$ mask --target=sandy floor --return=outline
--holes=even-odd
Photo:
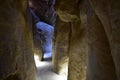
[[[53,71],[53,66],[51,60],[47,61],[38,62],[40,61],[34,61],[36,62],[37,70],[36,80],[68,80],[63,76],[61,76],[57,74]]]

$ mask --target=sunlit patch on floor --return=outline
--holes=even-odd
[[[44,61],[40,61],[39,57],[36,55],[34,55],[34,59],[35,61],[36,67],[44,67],[50,64],[50,63],[46,61],[42,62]]]
[[[52,61],[39,61],[39,57],[36,55],[34,55],[35,62],[37,69],[37,71],[36,80],[67,80],[67,77],[65,76],[56,74],[53,69]]]

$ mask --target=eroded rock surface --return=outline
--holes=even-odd
[[[61,20],[65,21],[66,22],[70,22],[71,24],[70,26],[71,30],[70,41],[69,48],[69,52],[68,50],[69,54],[68,75],[68,80],[79,80],[77,79],[85,80],[86,78],[86,56],[87,50],[86,35],[86,2],[84,1],[80,1],[82,2],[75,0],[77,1],[69,0],[65,0],[67,1],[62,0],[58,0],[57,4],[56,5],[56,10]],[[79,4],[82,4],[80,7]]]
[[[77,0],[73,1],[67,0],[66,1],[62,0],[58,0],[58,2],[56,5],[57,12],[61,19],[62,20],[68,22],[72,22],[72,34],[70,46],[71,47],[69,53],[69,66],[68,80],[79,80],[77,79],[85,80],[85,78],[81,78],[80,76],[84,73],[82,71],[80,74],[79,69],[81,71],[86,69],[81,69],[78,67],[74,67],[77,66],[81,66],[80,63],[84,61],[84,60],[87,57],[83,57],[83,60],[83,61],[79,61],[80,58],[82,59],[81,57],[79,57],[78,59],[76,55],[80,56],[80,52],[82,50],[83,54],[84,52],[86,53],[84,46],[85,45],[85,46],[88,44],[88,53],[87,72],[87,80],[119,80],[120,78],[120,68],[119,70],[120,64],[119,56],[120,48],[120,37],[119,39],[120,33],[120,26],[119,28],[120,22],[120,14],[119,16],[120,10],[120,4],[119,6],[120,1],[118,0],[117,1],[111,0],[91,0],[87,1],[83,0],[82,1],[80,0],[76,3]],[[87,42],[83,42],[81,41],[85,41],[85,34],[87,31]],[[74,12],[74,15],[78,18],[75,17],[71,19],[72,12]],[[78,23],[80,23],[79,25],[81,26],[77,27]],[[82,30],[83,32],[85,29],[85,31],[82,35]],[[79,15],[78,17],[77,14],[75,14],[78,13]],[[79,20],[77,19],[80,19],[80,22],[78,22]],[[81,28],[82,26],[83,30],[79,28]],[[80,64],[75,64],[78,62]],[[85,25],[87,22],[87,28],[86,25]],[[79,52],[79,54],[75,53],[78,52]],[[77,4],[78,2],[78,6],[76,6]],[[75,59],[76,57],[78,60]],[[70,4],[67,3],[71,2],[70,3]],[[66,8],[63,7],[66,6]],[[83,44],[86,43],[88,43],[87,44]],[[72,70],[73,68],[74,70],[74,71]],[[63,16],[66,15],[68,16]],[[78,75],[77,73],[78,70]],[[78,9],[79,7],[79,11]],[[86,16],[87,14],[87,18]]]
[[[79,4],[78,6],[79,0],[74,0],[76,1],[70,0],[66,0],[64,1],[60,0],[56,0],[56,6],[55,6],[58,16],[59,14],[60,19],[66,22],[70,22],[74,20],[79,19],[79,6],[78,8]]]
[[[54,47],[53,50],[54,48],[53,52],[54,50],[53,55],[53,60],[55,72],[61,75],[67,76],[68,72],[68,56],[69,58],[68,53],[69,46],[70,34],[71,30],[70,23],[66,23],[58,19],[56,24],[55,31]]]
[[[5,1],[0,1],[0,27],[1,25],[0,34],[0,80],[35,80],[35,68],[33,52],[33,45],[31,29],[27,20],[26,3],[27,5],[26,0],[20,0],[22,1],[16,0],[3,0]]]
[[[120,22],[120,14],[119,16],[120,10],[120,4],[119,6],[120,1],[118,0],[114,1],[114,0],[107,1],[109,0],[103,1],[105,0],[98,1],[100,0],[93,1],[95,0],[89,0],[90,4],[90,6],[88,14],[88,27],[89,25],[88,31],[88,35],[89,45],[88,50],[89,48],[88,55],[89,53],[88,58],[88,73],[87,80],[120,80],[120,61],[119,53],[120,49],[120,38],[117,36],[120,36],[120,26],[119,28]]]

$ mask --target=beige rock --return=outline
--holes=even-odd
[[[76,0],[75,1],[73,0],[59,0],[57,1],[56,2],[56,8],[55,6],[58,16],[59,14],[60,19],[66,22],[70,22],[74,20],[79,19],[79,9],[78,5],[79,7],[78,2],[80,1]]]
[[[55,34],[54,45],[55,43],[54,47],[53,60],[55,72],[61,75],[67,76],[68,72],[68,54],[69,42],[70,38],[69,40],[70,32],[70,23],[66,23],[61,21],[62,20],[58,20],[56,24],[55,30]]]
[[[85,25],[81,24],[80,25],[80,21],[76,21],[72,23],[72,31],[70,44],[69,55],[69,60],[68,75],[68,80],[80,80],[78,79],[85,80],[86,78],[86,55],[87,51],[86,47],[87,48],[86,38],[85,34],[86,36],[86,29]]]
[[[65,21],[66,22],[71,22],[71,26],[70,24],[71,30],[70,40],[69,49],[69,59],[68,74],[68,80],[85,80],[86,78],[86,57],[87,49],[86,51],[87,46],[86,37],[86,5],[84,1],[80,3],[83,5],[81,6],[79,6],[79,1],[68,0],[64,1],[65,0],[61,0],[57,2],[56,7],[57,10],[56,10],[61,20]],[[79,11],[81,8],[81,12]],[[73,17],[74,16],[76,17]]]
[[[119,80],[120,78],[120,60],[119,56],[120,48],[120,37],[119,39],[120,33],[120,26],[119,28],[120,22],[120,14],[119,16],[120,10],[120,4],[119,6],[120,1],[118,0],[114,1],[114,0],[107,1],[109,0],[100,0],[93,1],[95,0],[89,0],[90,4],[90,5],[92,8],[92,10],[89,10],[90,12],[88,16],[89,16],[88,20],[89,22],[88,26],[91,27],[89,30],[88,34],[90,34],[88,38],[89,40],[89,49],[88,53],[89,55],[88,69],[88,73],[87,80]],[[92,31],[91,29],[92,27]],[[117,74],[117,78],[116,76]],[[94,54],[94,57],[93,56]],[[94,59],[94,62],[93,60]]]
[[[0,34],[0,80],[35,80],[35,66],[33,56],[33,46],[31,32],[29,25],[28,27],[27,17],[24,15],[28,14],[26,12],[26,0],[20,0],[22,1],[14,0],[3,0],[5,1],[0,1],[0,27],[1,25]]]

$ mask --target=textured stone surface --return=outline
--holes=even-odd
[[[89,53],[88,58],[88,73],[87,80],[120,80],[120,58],[119,54],[120,50],[120,26],[119,28],[120,22],[120,14],[119,16],[120,10],[120,4],[119,6],[120,1],[118,0],[114,1],[114,0],[107,1],[109,0],[103,1],[105,0],[98,1],[100,0],[89,0],[90,4],[90,5],[92,8],[92,10],[89,9],[88,22],[88,27],[89,25],[88,32],[88,37],[89,45],[88,50],[89,48],[88,55]],[[116,76],[117,74],[117,78]]]
[[[39,57],[40,62],[43,58],[42,49],[40,39],[39,37],[41,36],[37,34],[34,34],[33,40],[34,42],[34,54],[38,56],[39,56]]]
[[[71,26],[71,31],[69,49],[69,59],[68,74],[68,80],[80,80],[78,79],[85,80],[86,78],[86,57],[87,49],[86,51],[87,46],[86,39],[86,2],[84,1],[80,1],[82,2],[75,0],[77,1],[69,0],[59,0],[56,5],[57,12],[60,17],[60,19],[66,22],[71,22],[70,28]],[[74,15],[74,16],[76,17],[72,18],[70,17]],[[83,4],[81,5],[79,7],[79,4]],[[67,15],[69,17],[64,17]],[[71,4],[68,4],[69,3]]]
[[[118,0],[117,1],[111,0],[110,1],[106,0],[89,0],[90,3],[88,9],[88,17],[85,19],[88,19],[88,25],[87,29],[88,33],[87,35],[88,41],[88,63],[87,76],[87,80],[115,80],[120,79],[120,71],[119,66],[120,68],[119,60],[120,40],[119,36],[120,34],[120,26],[119,28],[120,22],[120,14],[119,16],[120,11],[120,7],[119,5],[120,1]],[[77,56],[76,56],[72,54],[72,58],[71,56],[70,58],[69,56],[69,71],[68,79],[71,80],[76,80],[80,78],[73,79],[72,77],[75,77],[74,74],[71,78],[70,76],[69,78],[70,74],[74,73],[75,75],[74,71],[72,72],[71,73],[72,69],[76,66],[71,67],[70,63],[71,64],[76,64],[71,62],[74,61]],[[83,7],[84,9],[83,3],[85,0],[81,1],[80,1],[79,5],[80,17],[81,23],[85,18],[83,17],[85,13]],[[58,9],[58,13],[62,19],[63,20],[70,19],[68,18],[62,17],[65,10],[69,10],[68,11],[74,7],[74,5],[69,7],[69,9],[66,9],[64,10],[59,7],[60,6],[59,4]],[[75,47],[75,43],[79,43],[80,42],[70,40],[72,41],[70,46],[71,47],[70,49],[73,54],[73,52],[78,51],[76,50],[74,49]],[[69,5],[69,4],[67,5],[67,0],[65,1],[59,0],[59,3],[63,3],[61,5],[66,4],[64,5],[70,6]],[[73,29],[77,26],[73,26],[72,31],[74,32],[75,30],[79,30],[79,28]],[[60,9],[64,12],[61,14],[59,14],[59,9]],[[74,69],[78,69],[77,67]],[[75,33],[80,32],[78,31]],[[78,36],[77,39],[79,40]],[[83,48],[82,44],[81,47]],[[73,51],[71,50],[75,50],[76,51]],[[82,73],[77,72],[80,74]],[[75,2],[74,0],[73,4]],[[74,36],[73,34],[72,38]],[[73,56],[74,56],[75,56],[74,59]],[[73,22],[72,24],[74,24]],[[75,40],[74,38],[73,40]],[[77,50],[79,51],[81,50]]]
[[[89,15],[88,20],[88,26],[89,24],[88,31],[88,53],[89,51],[88,58],[89,56],[88,61],[88,75],[87,80],[117,80],[115,72],[115,69],[111,53],[110,49],[109,44],[106,33],[105,32],[104,28],[102,24],[98,18],[94,13],[94,12],[91,11],[90,14],[92,15]],[[91,22],[94,21],[94,23]]]
[[[70,22],[77,19],[78,17],[79,19],[79,7],[78,6],[79,0],[74,0],[76,1],[72,0],[56,0],[56,6],[55,6],[58,16],[59,14],[60,19],[66,22]]]
[[[69,55],[69,61],[68,76],[68,80],[79,80],[77,79],[85,80],[86,78],[86,55],[87,51],[86,49],[87,45],[86,40],[86,35],[85,37],[86,33],[86,25],[81,24],[83,23],[80,24],[80,21],[76,21],[72,23],[72,33],[71,37],[70,41],[71,40],[70,44]]]
[[[68,53],[69,43],[70,37],[69,39],[70,35],[70,29],[71,31],[70,23],[66,23],[61,21],[61,20],[58,19],[56,25],[55,30],[55,34],[54,45],[55,43],[54,47],[53,60],[55,72],[61,75],[67,76],[68,72],[67,74],[68,70]]]
[[[22,1],[16,0],[3,0],[5,1],[0,1],[0,27],[1,25],[0,34],[0,80],[35,80],[35,68],[33,56],[33,46],[32,42],[31,29],[28,25],[26,19],[27,21],[26,14],[26,0],[20,0]]]
[[[119,28],[120,22],[120,4],[119,6],[120,1],[118,0],[117,1],[111,0],[89,0],[88,15],[87,14],[88,18],[84,17],[86,14],[86,7],[84,6],[84,2],[87,3],[85,0],[83,0],[83,1],[79,0],[79,8],[78,12],[80,15],[80,19],[84,24],[84,20],[87,19],[88,21],[87,26],[88,50],[88,59],[87,80],[119,80],[120,78],[120,59],[119,55],[120,49],[120,37],[119,39],[120,33],[120,26]],[[69,56],[69,72],[68,79],[71,80],[76,80],[80,79],[80,77],[76,78],[75,77],[74,75],[70,75],[70,74],[74,74],[76,75],[75,71],[76,71],[80,71],[76,69],[80,69],[80,68],[73,66],[72,68],[72,64],[76,64],[74,63],[72,62],[77,62],[77,60],[75,61],[75,58],[77,58],[77,56],[75,56],[75,54],[76,51],[80,51],[81,47],[84,48],[83,42],[81,42],[78,36],[76,35],[72,35],[71,40],[70,51]],[[72,1],[71,0],[72,4],[66,4],[70,2],[71,1],[58,0],[57,10],[59,12],[57,12],[60,17],[63,21],[71,21],[71,19],[72,18],[63,16],[66,15],[71,11],[77,10],[77,9],[76,5],[71,5],[76,3],[74,2],[76,1]],[[80,32],[79,28],[75,23],[73,23],[72,34],[76,34]],[[78,46],[80,42],[83,44],[81,45],[80,43],[79,50],[77,50],[76,46]],[[84,38],[80,38],[84,41],[85,41]],[[78,72],[78,76],[80,74],[82,73]],[[67,6],[67,8],[64,8],[64,6]],[[75,40],[75,36],[76,36],[77,39]],[[73,70],[70,70],[74,68],[74,72]],[[76,40],[79,40],[78,43]],[[71,14],[67,15],[70,16],[70,15]],[[70,57],[71,55],[73,56],[71,57]],[[78,65],[78,64],[75,65],[79,66]],[[76,26],[76,30],[75,28]],[[79,31],[77,31],[78,29]],[[79,61],[78,63],[80,63]],[[75,45],[76,44],[78,45]],[[74,58],[73,57],[74,55]]]

